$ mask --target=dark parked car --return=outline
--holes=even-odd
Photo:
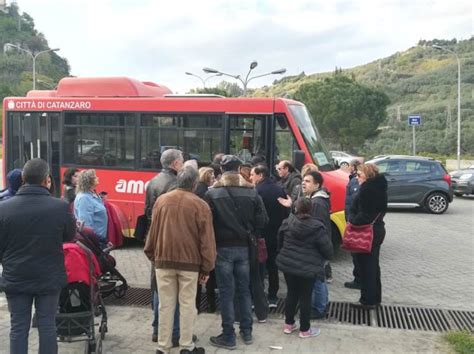
[[[471,166],[467,169],[456,171],[450,173],[452,184],[453,189],[456,196],[461,196],[465,194],[474,194],[474,166]]]
[[[424,207],[430,212],[436,214],[443,214],[448,208],[449,204],[453,199],[453,189],[451,185],[451,178],[440,162],[431,158],[393,155],[377,157],[372,160],[368,161],[377,165],[380,172],[385,174],[388,184],[388,207]]]

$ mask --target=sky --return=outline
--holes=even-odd
[[[420,39],[469,39],[474,33],[474,2],[470,0],[249,0],[140,0],[16,0],[20,10],[29,14],[35,21],[36,29],[44,34],[51,48],[60,48],[58,54],[68,60],[72,75],[84,77],[127,76],[143,81],[150,81],[167,86],[175,93],[184,93],[203,84],[200,79],[184,74],[188,72],[207,78],[202,68],[210,67],[229,74],[247,76],[251,61],[258,61],[258,66],[251,72],[250,77],[286,67],[286,75],[309,74],[331,71],[336,67],[348,68],[368,63],[415,46]],[[254,88],[270,84],[282,75],[271,75],[253,80],[247,86]],[[215,86],[223,78],[213,77],[207,80],[207,86]],[[238,82],[231,78],[224,78],[230,82]]]

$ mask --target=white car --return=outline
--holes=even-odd
[[[355,159],[360,160],[363,164],[363,158],[351,155],[345,152],[341,151],[330,151],[331,155],[338,166],[343,167],[348,167],[351,161]]]

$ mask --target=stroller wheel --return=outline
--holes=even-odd
[[[91,354],[96,352],[96,342],[95,340],[91,340],[87,342],[86,341],[85,352],[87,354]]]
[[[107,324],[107,323],[103,322],[105,323],[101,323],[99,330],[100,334],[100,337],[102,340],[105,339],[105,336],[108,331]]]
[[[122,298],[126,295],[127,286],[123,284],[119,286],[118,286],[115,288],[113,293],[116,298]]]
[[[96,343],[95,349],[95,353],[98,354],[102,354],[102,340],[103,339],[99,338]]]

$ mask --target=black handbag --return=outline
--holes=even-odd
[[[137,219],[136,225],[134,233],[134,237],[138,240],[143,241],[146,239],[146,235],[147,235],[149,225],[148,224],[148,219],[146,215],[140,215]]]
[[[224,187],[232,202],[240,225],[244,231],[245,236],[247,239],[249,247],[249,255],[251,260],[258,258],[257,239],[251,230],[247,222],[242,217],[243,214],[239,204],[235,201],[234,197],[231,193],[227,187]],[[243,232],[237,231],[241,234]]]

